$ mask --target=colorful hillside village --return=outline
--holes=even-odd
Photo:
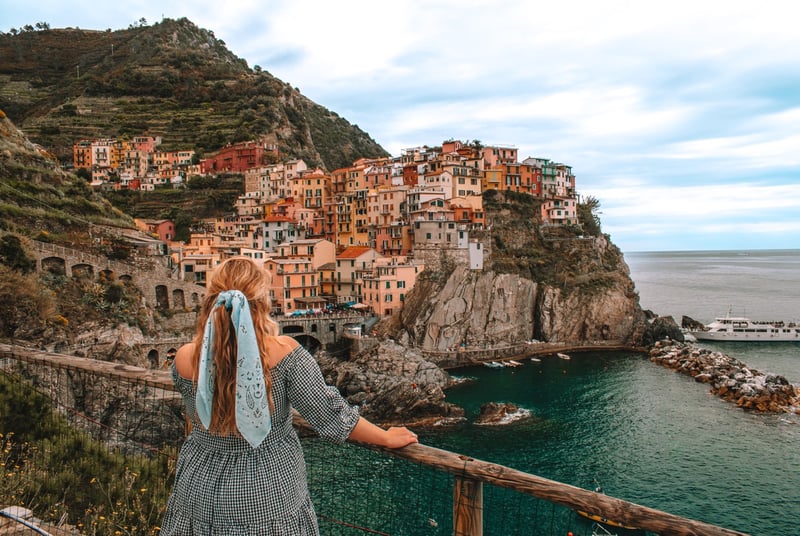
[[[188,176],[238,172],[244,175],[244,189],[231,216],[203,221],[202,231],[192,232],[188,243],[174,242],[174,223],[164,220],[139,222],[141,228],[170,244],[179,278],[204,284],[207,272],[228,256],[240,255],[253,258],[271,272],[274,313],[288,315],[308,314],[344,307],[362,309],[383,317],[398,312],[425,266],[436,269],[445,257],[468,265],[471,269],[482,270],[486,224],[481,193],[488,190],[516,191],[541,198],[541,221],[550,225],[576,224],[577,185],[570,166],[540,158],[519,159],[516,147],[483,145],[478,142],[445,141],[438,147],[419,147],[403,150],[400,157],[362,158],[350,166],[327,172],[296,159],[280,162],[277,147],[263,140],[229,145],[207,159],[198,160],[193,151],[158,151],[159,138],[137,137],[128,143],[115,140],[84,140],[74,145],[74,167],[91,170],[94,187],[148,190],[183,187]]]

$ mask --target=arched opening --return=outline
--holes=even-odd
[[[178,309],[185,309],[184,293],[182,289],[175,289],[172,293],[172,300],[173,308]]]
[[[168,369],[173,362],[177,351],[177,348],[172,347],[167,350],[166,355],[165,361],[161,367],[163,369]]]
[[[123,282],[130,282],[132,281],[132,277],[130,275],[126,274],[119,276],[119,280]]]
[[[147,358],[150,368],[155,369],[159,368],[159,355],[157,349],[152,349],[147,353]]]
[[[155,287],[156,301],[156,308],[160,310],[169,310],[169,303],[168,290],[166,286],[162,285],[158,285]]]
[[[41,264],[43,271],[48,272],[55,275],[66,276],[66,264],[63,258],[57,257],[47,257],[42,259]]]
[[[94,276],[94,268],[90,264],[80,263],[72,266],[71,269],[72,277],[80,279],[92,279]]]
[[[282,327],[281,330],[282,334],[294,336],[296,334],[300,334],[304,333],[304,328],[300,325],[288,325]]]

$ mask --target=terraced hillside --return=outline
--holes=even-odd
[[[70,161],[72,144],[78,139],[100,137],[162,136],[164,149],[195,148],[201,155],[213,152],[228,143],[263,137],[272,139],[286,157],[296,157],[329,170],[348,165],[360,157],[388,154],[366,133],[329,110],[309,100],[298,91],[260,68],[251,69],[243,59],[236,57],[211,31],[199,28],[185,18],[177,20],[167,19],[151,26],[139,26],[121,30],[50,29],[0,35],[0,108],[35,142],[47,148],[62,161]]]

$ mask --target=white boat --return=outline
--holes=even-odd
[[[515,367],[523,366],[521,365],[523,364],[519,362],[514,360],[510,360],[506,362],[506,366]]]
[[[493,362],[485,362],[482,364],[486,367],[491,368],[504,368],[505,366],[504,364],[496,361],[491,361]]]
[[[717,318],[702,329],[689,330],[689,334],[699,341],[800,341],[800,324],[794,322],[774,321],[755,321],[745,317],[726,316]]]
[[[563,353],[558,353],[556,354],[560,359],[569,360],[572,358],[567,354]]]

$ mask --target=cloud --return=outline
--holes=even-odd
[[[8,27],[44,21],[53,27],[124,28],[143,17],[152,23],[164,17],[186,17],[226,42],[229,49],[252,65],[258,65],[363,129],[395,156],[408,147],[437,144],[450,137],[518,147],[520,156],[541,156],[573,165],[579,193],[601,199],[604,226],[620,244],[660,250],[722,243],[731,247],[781,243],[800,247],[795,229],[800,219],[797,186],[800,181],[800,136],[796,128],[800,115],[800,34],[797,30],[794,0],[774,0],[760,5],[749,0],[674,0],[669,3],[571,0],[543,3],[508,0],[399,0],[395,2],[297,0],[213,2],[209,0],[165,2],[134,0],[110,10],[98,9],[87,0],[43,0],[34,3],[6,0],[3,14]]]

